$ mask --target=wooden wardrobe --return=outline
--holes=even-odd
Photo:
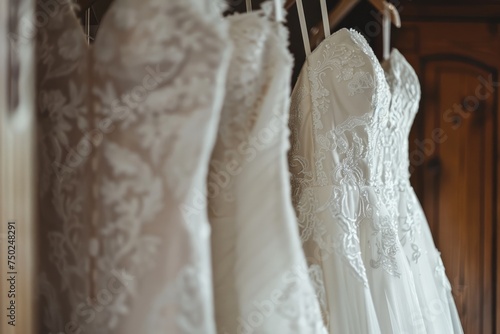
[[[491,1],[465,1],[452,3],[419,0],[411,2],[403,2],[401,12],[403,27],[393,33],[393,43],[407,58],[415,69],[421,81],[422,95],[420,110],[413,127],[411,136],[410,159],[412,166],[412,182],[426,214],[437,246],[441,252],[465,333],[470,334],[500,334],[500,275],[500,253],[498,248],[500,203],[500,150],[500,3]]]

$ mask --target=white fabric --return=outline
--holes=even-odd
[[[383,58],[384,60],[388,60],[390,56],[390,49],[391,29],[391,25],[390,14],[391,16],[389,5],[388,3],[384,1],[384,7],[382,24],[383,28]]]
[[[275,18],[277,22],[283,22],[285,18],[283,5],[283,0],[274,0],[275,8],[274,7],[275,13]]]
[[[292,146],[289,156],[292,179],[293,198],[304,248],[310,265],[321,268],[325,294],[323,311],[330,333],[399,334],[458,333],[453,327],[450,318],[424,320],[429,306],[420,303],[433,301],[427,298],[446,296],[449,292],[437,287],[433,277],[414,279],[415,270],[407,259],[408,252],[400,238],[400,201],[398,168],[402,161],[401,156],[401,131],[394,131],[397,123],[393,120],[404,111],[392,102],[407,98],[401,106],[415,103],[415,96],[399,95],[398,89],[408,85],[414,89],[419,83],[404,75],[400,79],[402,84],[388,86],[388,78],[365,39],[358,32],[342,29],[328,38],[308,57],[292,94],[290,127],[292,131]],[[448,314],[451,307],[446,304],[442,314]],[[393,61],[403,62],[401,58]]]
[[[420,95],[420,87],[417,75],[411,66],[398,50],[394,48],[387,61],[383,65],[391,92],[391,103],[389,115],[389,125],[392,130],[393,153],[393,174],[395,178],[395,192],[399,199],[399,238],[411,266],[418,296],[422,310],[423,320],[427,333],[459,333],[463,332],[456,307],[451,292],[451,286],[446,276],[439,252],[436,250],[425,215],[411,186],[409,178],[409,144],[408,140],[412,124],[419,107]]]
[[[215,334],[210,261],[210,234],[204,193],[198,191],[205,188],[210,154],[215,140],[229,57],[226,26],[212,6],[201,0],[115,0],[109,10],[92,47],[87,46],[82,30],[70,4],[41,0],[40,13],[49,8],[56,10],[38,32],[38,115],[40,164],[39,231],[48,251],[40,254],[39,286],[43,333],[146,334]]]
[[[212,228],[212,251],[216,321],[219,334],[258,333],[318,334],[326,332],[301,246],[292,205],[287,165],[288,132],[287,128],[292,60],[287,48],[287,34],[283,27],[272,18],[272,14],[266,15],[259,9],[251,13],[239,14],[229,17],[230,37],[234,45],[225,98],[216,144],[212,156],[208,184],[209,218]],[[272,7],[271,1],[262,5]]]

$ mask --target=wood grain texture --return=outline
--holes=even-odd
[[[498,259],[498,200],[499,187],[498,180],[499,112],[499,87],[487,87],[488,78],[497,83],[500,71],[500,37],[498,24],[479,22],[435,22],[423,21],[405,22],[403,30],[395,32],[394,43],[405,55],[418,73],[422,87],[421,107],[412,131],[410,153],[414,154],[412,180],[428,218],[436,244],[440,250],[453,288],[453,293],[466,334],[500,334],[496,319],[498,315]],[[432,133],[437,129],[443,131],[445,140],[441,143],[434,142]]]

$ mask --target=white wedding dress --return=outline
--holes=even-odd
[[[392,130],[392,142],[388,143],[393,154],[394,179],[394,192],[399,198],[398,208],[399,212],[399,238],[402,244],[412,270],[418,296],[422,310],[423,322],[427,333],[439,334],[444,333],[463,333],[457,310],[451,292],[451,286],[445,272],[441,257],[434,244],[430,229],[417,197],[410,183],[409,136],[412,124],[419,107],[420,95],[420,87],[417,75],[409,63],[397,49],[393,49],[389,59],[383,65],[391,92],[391,101],[389,126]]]
[[[51,9],[53,14],[38,31],[38,71],[39,195],[39,274],[40,308],[43,333],[129,334],[215,334],[210,255],[210,231],[204,194],[196,191],[205,188],[210,154],[215,140],[224,90],[230,51],[227,41],[227,26],[210,2],[202,0],[115,0],[101,26],[94,45],[88,46],[70,2],[40,0],[40,11]]]
[[[228,16],[230,39],[234,46],[228,74],[225,97],[217,140],[211,159],[208,181],[209,218],[212,228],[212,256],[214,276],[214,295],[218,334],[270,333],[307,334],[326,333],[300,242],[291,197],[287,162],[289,97],[292,60],[287,48],[287,32],[280,22],[276,22],[271,14],[273,3],[265,2],[262,10]]]
[[[423,279],[411,263],[411,242],[404,243],[405,227],[400,227],[401,209],[400,182],[399,165],[408,159],[408,152],[402,141],[402,135],[407,140],[409,125],[397,122],[418,97],[401,94],[401,88],[419,85],[415,78],[396,74],[397,66],[387,66],[385,72],[364,37],[352,30],[343,29],[328,37],[329,27],[325,24],[326,38],[311,54],[308,42],[301,2],[297,0],[307,57],[292,95],[291,119],[292,143],[289,160],[292,177],[293,200],[297,215],[302,239],[309,265],[321,268],[325,295],[322,305],[324,317],[330,333],[362,334],[392,334],[459,333],[460,326],[452,316],[453,310],[452,300],[444,302],[443,297],[450,296],[449,291],[437,284],[433,274]],[[435,248],[429,248],[425,266],[428,271],[436,261]],[[429,317],[428,309],[436,297],[441,303],[440,313]],[[409,66],[396,50],[388,61],[394,64]],[[421,254],[429,246],[421,244]],[[403,174],[407,183],[409,174]],[[391,76],[398,79],[390,81]]]

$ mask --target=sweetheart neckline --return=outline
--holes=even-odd
[[[390,54],[388,58],[382,61],[378,60],[373,49],[369,44],[365,37],[360,33],[352,28],[350,29],[344,27],[336,31],[331,34],[318,44],[318,46],[307,56],[302,68],[306,65],[308,61],[313,55],[316,51],[320,49],[322,45],[331,40],[336,36],[342,33],[347,33],[351,38],[354,44],[361,47],[356,39],[353,35],[357,35],[366,42],[366,46],[373,56],[374,60],[372,62],[377,69],[374,71],[380,71],[383,75],[383,81],[388,91],[391,102],[393,97],[393,93],[390,84],[388,80],[388,72],[393,70],[392,67],[392,62],[397,53],[404,61],[411,67],[405,57],[401,54],[397,48],[392,48]],[[371,59],[370,53],[366,55]],[[385,67],[389,67],[388,71]]]
[[[362,49],[362,47],[353,35],[358,34],[360,38],[364,39],[367,47],[369,49],[375,60],[372,60],[371,55],[364,51],[363,51],[370,60],[374,64],[374,71],[381,71],[383,78],[383,83],[390,97],[389,101],[392,100],[393,95],[388,81],[387,74],[384,69],[383,65],[391,60],[394,54],[395,47],[392,49],[390,54],[388,58],[381,63],[376,57],[372,47],[368,43],[364,37],[357,31],[353,29],[349,29],[344,27],[336,31],[331,34],[318,44],[318,46],[308,55],[307,55],[304,63],[299,73],[302,73],[308,62],[318,50],[322,49],[322,45],[326,44],[328,41],[332,41],[335,36],[338,36],[342,33],[347,33],[350,37],[353,43],[358,47]],[[292,95],[295,90],[297,83],[297,81],[292,90]]]
[[[352,38],[353,34],[357,34],[361,36],[359,37],[366,38],[363,36],[357,31],[353,29],[349,29],[344,27],[332,33],[322,41],[321,41],[315,49],[306,57],[306,62],[319,48],[320,50],[320,46],[330,40],[335,36],[340,34],[341,33],[348,33]],[[377,63],[380,68],[384,69],[384,65],[390,62],[392,59],[396,51],[398,52],[400,51],[396,48],[392,48],[390,54],[388,58],[382,61],[377,60],[375,63]],[[366,43],[372,53],[375,55],[375,53],[372,48],[366,40]]]

